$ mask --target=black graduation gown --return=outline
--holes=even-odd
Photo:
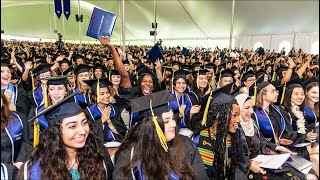
[[[197,148],[193,142],[188,138],[182,135],[178,135],[182,140],[185,146],[187,154],[187,161],[189,162],[193,169],[194,173],[196,177],[194,178],[197,180],[207,180],[208,178],[206,173],[205,168]],[[127,149],[122,152],[120,152],[119,156],[115,163],[113,174],[113,179],[125,179],[122,175],[122,173],[120,167],[125,163],[129,161],[131,156],[131,149]],[[131,175],[130,177],[130,174],[128,179],[133,179]]]
[[[255,133],[253,137],[246,136],[246,143],[248,146],[248,150],[249,158],[252,159],[256,157],[260,154],[264,154],[265,155],[269,153],[272,149],[268,144],[264,137],[262,133],[260,133],[258,129],[255,126]],[[295,177],[297,177],[300,179],[305,179],[305,175],[301,173],[296,170],[289,165],[285,163],[282,168],[287,170],[287,172],[281,173],[276,173],[267,170],[267,174],[263,175],[259,173],[254,173],[254,172],[250,170],[248,174],[248,178],[251,179],[258,179],[256,180],[265,179],[280,179],[278,180],[286,179],[290,180]]]
[[[110,132],[107,135],[106,130],[106,126],[109,126],[107,122],[103,123],[102,124],[101,118],[96,118],[94,114],[90,111],[92,111],[90,107],[95,106],[96,108],[96,104],[94,104],[84,109],[84,111],[86,115],[91,121],[93,125],[94,131],[98,136],[100,140],[104,143],[112,141],[122,142],[126,134],[127,130],[127,128],[123,121],[121,117],[121,113],[116,105],[113,104],[112,107],[113,107],[115,112],[114,117],[111,118],[112,124],[118,133]],[[111,131],[110,129],[109,127],[109,131]]]
[[[21,113],[17,112],[15,112],[20,118],[23,126],[21,138],[21,144],[19,148],[20,149],[14,149],[15,155],[15,157],[11,157],[13,156],[12,142],[8,135],[6,130],[5,129],[1,130],[1,163],[2,163],[7,167],[9,178],[7,179],[14,179],[15,176],[18,171],[18,170],[13,164],[13,163],[18,162],[24,162],[28,158],[30,154],[28,153],[32,147],[28,142],[28,127],[26,123],[26,116]]]
[[[17,112],[19,112],[27,116],[29,112],[30,106],[30,102],[28,96],[28,95],[24,89],[21,86],[17,88],[18,90],[18,95],[16,103],[16,108]]]

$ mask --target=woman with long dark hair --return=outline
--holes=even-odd
[[[88,121],[80,106],[73,102],[66,103],[62,101],[55,107],[52,106],[43,112],[48,123],[48,128],[42,132],[39,143],[33,152],[30,159],[25,163],[23,168],[20,169],[19,177],[25,179],[112,179],[112,172],[113,166],[108,153],[103,147],[99,141],[90,130]]]
[[[27,151],[30,151],[32,148],[31,144],[28,143],[28,127],[26,123],[26,118],[23,114],[12,111],[9,108],[9,102],[6,97],[1,91],[1,179],[14,179],[18,171],[23,163],[29,155]]]
[[[132,103],[133,107],[133,111],[138,110],[143,114],[137,124],[130,129],[125,139],[116,154],[115,163],[115,167],[113,177],[117,179],[194,179],[208,179],[198,151],[196,147],[190,139],[184,136],[179,135],[177,131],[176,124],[172,111],[167,104],[171,99],[170,94],[165,90],[146,96],[135,99]]]
[[[294,83],[289,85],[285,94],[284,99],[283,105],[285,110],[284,113],[286,117],[290,123],[287,123],[288,128],[289,132],[295,133],[298,138],[291,139],[295,144],[307,141],[314,143],[316,139],[317,134],[313,132],[315,127],[309,126],[309,128],[305,125],[307,124],[304,110],[305,108],[305,94],[304,87],[300,84]],[[297,151],[299,155],[307,159],[310,159],[314,164],[313,168],[319,175],[319,158],[310,158],[310,154],[313,154],[314,157],[319,155],[319,144],[314,144],[311,148],[311,144],[304,147],[290,147],[292,150]],[[287,84],[291,82],[289,81]]]
[[[242,133],[237,129],[240,122],[239,116],[240,112],[239,106],[233,97],[223,92],[217,91],[213,96],[207,113],[204,113],[203,116],[207,116],[207,120],[203,121],[201,127],[197,129],[193,140],[197,146],[210,179],[246,179],[246,174],[250,168],[245,156],[241,138]]]
[[[253,113],[253,101],[251,97],[244,93],[234,95],[240,107],[240,124],[245,136],[246,143],[245,143],[248,147],[248,154],[250,159],[253,159],[259,155],[259,154],[268,155],[276,154],[275,149],[268,145],[263,135],[259,130],[257,125],[251,117]],[[297,171],[288,165],[286,164],[281,167],[290,173],[273,173],[272,171],[261,168],[259,165],[262,162],[251,161],[250,166],[250,171],[247,175],[249,179],[290,179],[294,178],[305,179],[305,175]]]

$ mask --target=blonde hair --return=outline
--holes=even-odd
[[[257,94],[255,106],[258,108],[262,108],[263,106],[263,96],[267,93],[266,88],[267,86],[262,89],[260,90],[261,91]]]

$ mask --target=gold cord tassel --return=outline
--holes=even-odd
[[[39,143],[40,129],[39,124],[37,119],[35,120],[34,121],[34,132],[33,147],[35,148]]]
[[[43,98],[44,102],[44,107],[47,108],[48,108],[48,97],[47,90],[47,86],[45,83],[43,90],[43,94],[44,100]]]
[[[31,79],[32,87],[32,91],[36,90],[35,89],[34,75],[31,70]]]
[[[76,76],[74,75],[72,76],[73,82],[73,87],[75,90],[76,86]]]
[[[257,85],[255,81],[254,90],[253,103],[254,106],[256,102],[257,92]]]
[[[206,126],[207,117],[210,104],[212,97],[212,92],[214,91],[210,91],[210,96],[209,94],[208,100],[206,104],[206,105],[203,117],[202,122],[201,121],[202,126]]]
[[[168,153],[168,147],[166,142],[166,138],[158,122],[157,123],[157,118],[154,114],[152,107],[152,99],[150,99],[150,108],[152,116],[153,121],[156,129],[157,134],[159,138],[161,146],[162,146],[166,153],[167,151]]]
[[[174,76],[174,72],[173,72],[171,80],[171,92],[173,93],[174,92],[173,83]]]
[[[198,71],[196,81],[197,87],[199,90],[199,76],[200,74],[198,69]]]
[[[284,104],[283,103],[285,93],[286,89],[286,81],[283,88],[282,97],[281,95],[280,105]]]
[[[111,70],[110,68],[108,75],[109,81],[111,81]]]
[[[271,82],[274,82],[276,77],[276,73],[277,72],[273,71],[273,74]]]
[[[218,82],[219,88],[220,86],[221,74],[221,70],[220,72]]]
[[[98,78],[97,87],[97,92],[96,90],[97,94],[97,103],[100,103],[100,82]]]

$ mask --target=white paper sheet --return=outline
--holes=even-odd
[[[271,169],[278,169],[287,161],[290,156],[290,153],[284,153],[286,154],[270,155],[259,155],[255,158],[251,160],[255,161],[259,161],[263,163],[259,165],[261,167]]]

